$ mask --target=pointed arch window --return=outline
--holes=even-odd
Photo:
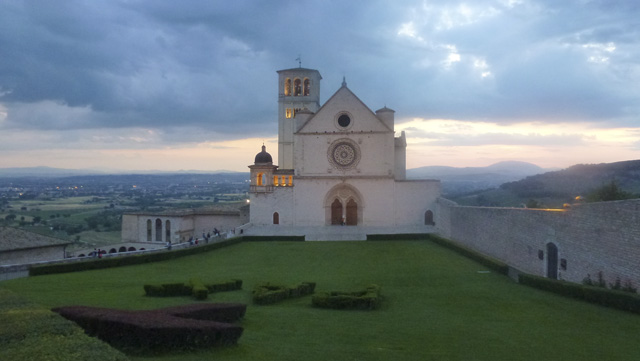
[[[156,234],[155,241],[158,242],[162,242],[162,223],[163,223],[161,219],[156,219],[155,224],[155,236]]]

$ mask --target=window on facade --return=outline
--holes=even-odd
[[[166,220],[165,223],[165,240],[166,242],[170,242],[171,240],[171,222],[168,220]]]
[[[307,78],[304,79],[304,84],[303,95],[306,96],[310,95],[310,80]]]
[[[290,108],[287,108],[286,111],[286,115],[285,113],[286,118],[293,118],[295,115],[295,110]]]
[[[152,241],[152,222],[149,218],[149,220],[147,220],[147,241],[150,242]]]
[[[296,78],[294,81],[294,96],[298,96],[302,95],[302,83],[300,79]]]
[[[155,231],[156,237],[155,241],[158,242],[162,242],[162,220],[160,219],[156,219],[155,224]]]
[[[258,173],[256,179],[256,185],[258,186],[262,186],[264,185],[264,181],[263,178],[264,174],[262,173]]]
[[[273,178],[274,186],[279,186],[278,177],[279,176],[274,176]]]
[[[279,214],[278,212],[274,212],[273,217],[273,224],[279,224]]]
[[[282,186],[286,186],[286,177],[284,176],[281,177],[281,182]]]
[[[293,180],[293,176],[289,176],[288,179],[288,185],[291,186],[292,186]]]
[[[286,96],[290,96],[291,94],[291,85],[292,85],[290,77],[285,80],[284,91],[284,95]]]

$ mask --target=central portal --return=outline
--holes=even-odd
[[[349,185],[342,184],[335,187],[327,193],[325,200],[326,218],[325,224],[330,225],[344,225],[355,226],[362,222],[362,204],[360,200],[362,199],[356,189]]]

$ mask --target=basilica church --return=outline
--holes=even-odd
[[[320,83],[322,78],[318,70],[299,67],[278,71],[278,158],[276,163],[264,143],[250,168],[249,208],[235,211],[203,210],[157,213],[134,213],[123,216],[122,241],[179,242],[215,228],[233,229],[236,235],[302,236],[307,240],[366,240],[368,235],[379,234],[435,233],[436,200],[440,195],[440,182],[436,180],[406,180],[406,137],[403,131],[397,137],[394,130],[394,111],[385,106],[374,112],[348,88],[345,79],[337,90],[324,104],[320,104]]]
[[[351,91],[344,80],[338,90],[322,105],[319,98],[321,75],[317,70],[301,68],[278,70],[278,159],[276,165],[264,144],[250,167],[250,234],[290,234],[303,235],[308,239],[366,239],[366,234],[411,233],[425,233],[433,231],[436,199],[440,196],[440,182],[436,180],[406,180],[406,140],[404,131],[397,137],[394,130],[394,110],[384,107],[374,112]]]

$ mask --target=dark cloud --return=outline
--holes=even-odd
[[[640,44],[637,18],[640,14],[635,1],[596,2],[550,1],[482,1],[465,4],[446,1],[353,2],[349,1],[254,1],[206,2],[198,1],[162,2],[149,0],[96,2],[76,1],[36,2],[11,0],[0,3],[0,101],[8,111],[0,127],[41,129],[142,128],[167,129],[180,125],[201,129],[203,134],[226,134],[230,137],[273,134],[276,128],[276,70],[298,66],[294,60],[301,54],[304,66],[319,69],[323,75],[322,95],[325,100],[339,87],[344,75],[351,89],[373,109],[386,105],[397,110],[399,116],[432,117],[511,122],[526,120],[598,121],[613,126],[637,121],[639,110]]]

